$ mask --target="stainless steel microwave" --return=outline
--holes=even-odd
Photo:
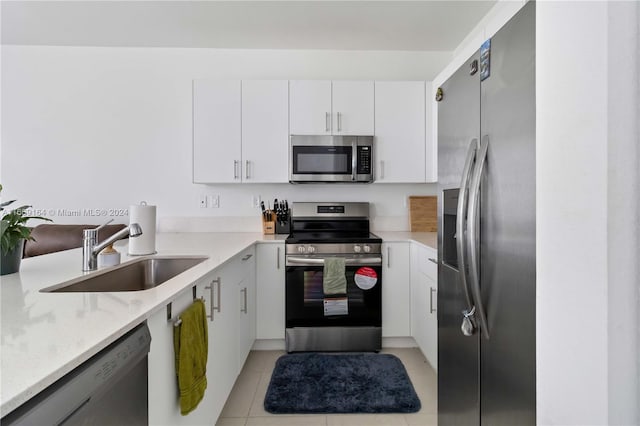
[[[369,183],[374,181],[373,164],[373,136],[337,136],[315,135],[290,135],[290,141],[289,182],[294,183]]]

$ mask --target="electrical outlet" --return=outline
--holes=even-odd
[[[200,195],[199,200],[199,204],[200,208],[207,208],[208,206],[208,200],[206,195]]]
[[[219,195],[210,195],[211,196],[208,196],[210,208],[219,208],[220,206],[220,199]]]
[[[252,207],[256,208],[260,207],[261,200],[261,196],[259,195],[256,195],[252,196]]]

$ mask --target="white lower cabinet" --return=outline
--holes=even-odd
[[[152,337],[151,346],[148,359],[148,381],[149,425],[197,425],[211,423],[217,418],[215,401],[218,396],[212,390],[215,382],[214,363],[214,355],[211,349],[211,341],[214,329],[209,322],[209,340],[210,346],[207,367],[207,379],[209,384],[203,400],[193,412],[186,416],[180,415],[179,394],[175,369],[175,360],[173,342],[174,323],[180,313],[193,303],[193,293],[191,289],[187,289],[171,302],[172,316],[169,320],[166,308],[161,309],[148,319],[147,323]],[[204,290],[214,278],[217,271],[213,271],[195,283],[197,297],[203,297],[208,315],[211,301],[209,297],[209,290]]]
[[[285,249],[284,242],[278,243],[271,243],[257,244],[257,252],[256,267],[257,275],[256,279],[257,295],[257,339],[285,339],[285,260],[284,253]]]
[[[410,242],[391,242],[382,244],[383,267],[382,276],[383,281],[382,296],[382,337],[406,337],[411,335],[410,308]]]
[[[180,414],[173,345],[173,324],[181,312],[193,302],[193,290],[187,290],[171,301],[172,320],[168,320],[166,309],[162,309],[147,320],[152,339],[148,362],[149,376],[149,425],[191,425],[214,424],[220,414],[255,339],[255,250],[253,246],[235,257],[229,262],[206,275],[195,283],[196,296],[204,299],[208,320],[208,340],[209,346],[207,368],[207,379],[208,385],[203,399],[195,410],[186,416]]]
[[[411,247],[411,262],[412,266],[411,275],[411,333],[419,347],[433,368],[437,370],[437,335],[438,331],[437,322],[437,265],[435,261],[437,257],[437,251],[414,243]]]
[[[237,331],[237,375],[241,371],[256,338],[256,254],[255,245],[244,251],[240,256],[240,260],[236,262],[235,267],[237,268],[236,287],[238,302],[236,306],[237,318],[237,324],[235,328]]]
[[[149,375],[149,425],[192,425],[215,424],[256,339],[283,339],[285,326],[285,287],[284,242],[253,245],[240,253],[228,262],[207,274],[171,301],[171,318],[167,318],[167,310],[163,307],[147,320],[152,338],[148,361]],[[437,251],[410,242],[391,242],[382,244],[383,256],[382,337],[413,337],[431,365],[437,369],[437,265],[428,259],[436,259]],[[194,299],[194,286],[195,296],[204,300],[208,317],[208,333],[209,347],[207,369],[208,386],[203,400],[193,412],[186,416],[180,414],[173,344],[174,322],[183,310],[190,306]]]

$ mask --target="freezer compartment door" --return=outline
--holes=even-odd
[[[479,378],[479,333],[466,337],[461,331],[461,312],[467,308],[464,289],[460,280],[458,271],[446,265],[441,265],[439,271],[437,312],[438,316],[438,422],[439,426],[448,425],[478,425],[480,417]]]

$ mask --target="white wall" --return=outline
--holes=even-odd
[[[537,127],[537,383],[538,423],[544,425],[569,425],[606,424],[608,420],[607,343],[607,111],[607,8],[604,2],[538,2],[537,7],[536,67]],[[593,57],[595,51],[600,53],[602,60],[589,60],[587,66],[581,58]]]
[[[610,2],[608,6],[608,123],[608,201],[607,241],[608,245],[608,303],[609,425],[640,424],[640,268],[638,264],[640,257],[640,175],[638,168],[640,159],[640,2]]]
[[[538,423],[543,425],[634,424],[639,423],[638,354],[638,262],[639,257],[638,160],[638,20],[637,3],[599,2],[537,2],[537,192],[537,351]]]
[[[158,217],[246,217],[252,220],[236,223],[240,229],[260,230],[258,211],[251,206],[251,195],[261,195],[263,199],[372,201],[377,229],[407,227],[407,209],[404,204],[407,194],[433,194],[435,185],[299,186],[288,185],[195,185],[191,178],[191,81],[198,78],[269,79],[338,79],[429,80],[449,61],[448,52],[406,52],[239,50],[140,48],[48,47],[2,46],[2,111],[1,180],[7,198],[14,197],[53,214],[56,223],[99,223],[106,217],[64,216],[60,210],[125,208],[141,200],[158,205]],[[199,209],[198,202],[200,194],[220,195],[220,209]]]

